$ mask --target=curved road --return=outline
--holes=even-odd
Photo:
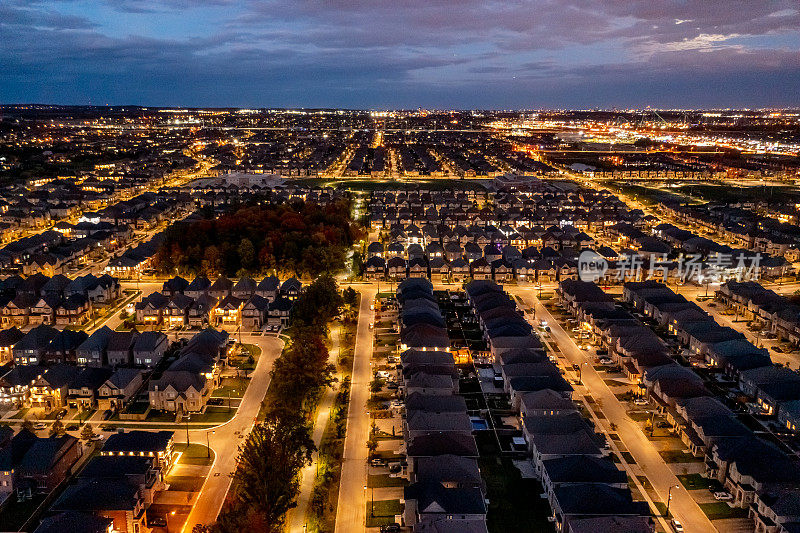
[[[191,531],[195,524],[211,524],[216,520],[232,481],[230,475],[235,470],[239,444],[244,440],[238,435],[247,435],[253,426],[270,381],[270,372],[274,362],[280,354],[284,344],[279,338],[247,335],[243,335],[243,340],[248,343],[256,344],[262,351],[255,369],[251,375],[251,381],[242,399],[236,414],[230,421],[211,430],[193,430],[189,432],[190,442],[205,444],[207,435],[215,456],[214,462],[195,502],[182,531]],[[175,443],[185,443],[186,432],[176,430]],[[215,431],[210,436],[207,431]]]

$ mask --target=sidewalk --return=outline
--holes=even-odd
[[[291,533],[306,533],[306,517],[316,478],[319,452],[313,454],[312,462],[303,469],[300,475],[300,484],[296,507],[289,511],[286,522],[286,532]],[[324,431],[328,423],[332,406],[338,391],[338,387],[327,387],[318,406],[312,434],[312,439],[317,448],[320,446]],[[338,356],[340,335],[332,335],[332,345],[329,355],[329,360]],[[341,375],[336,376],[341,382]]]

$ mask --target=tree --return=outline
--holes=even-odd
[[[345,304],[351,307],[355,306],[358,302],[358,293],[351,287],[347,287],[342,294],[343,300]]]
[[[87,442],[91,441],[96,435],[91,425],[87,423],[82,429],[80,434],[81,438]]]
[[[52,425],[49,431],[50,437],[56,437],[61,436],[65,433],[65,429],[63,424],[60,420],[56,420]]]
[[[375,434],[371,434],[367,441],[366,445],[368,449],[369,453],[369,457],[372,458],[374,455],[377,449],[378,445],[378,443],[374,435]]]
[[[292,317],[293,325],[305,326],[315,326],[320,328],[324,331],[328,322],[338,315],[344,300],[339,292],[336,281],[330,274],[323,274],[308,286],[292,307]]]
[[[243,238],[240,243],[238,249],[239,261],[242,267],[247,270],[252,269],[255,263],[255,259],[256,255],[254,246],[251,240],[247,238]]]
[[[240,449],[237,469],[234,475],[236,503],[221,514],[218,526],[222,532],[239,531],[259,523],[263,532],[276,533],[282,531],[286,512],[296,505],[295,500],[299,490],[298,471],[310,462],[312,454],[316,449],[307,427],[299,417],[285,418],[272,417],[262,424],[256,425]]]

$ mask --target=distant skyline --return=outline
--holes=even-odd
[[[429,108],[644,108],[797,107],[800,103],[800,6],[796,0],[757,1],[715,0],[652,1],[642,0],[486,1],[482,0],[264,1],[201,0],[3,0],[0,4],[0,103],[28,103],[205,107],[340,107],[366,109]]]

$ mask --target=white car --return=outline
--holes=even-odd
[[[683,533],[684,529],[681,523],[676,519],[672,519],[671,524],[673,528],[676,533]]]
[[[603,365],[609,365],[613,363],[613,360],[612,360],[608,358],[602,358],[598,361]]]
[[[636,398],[633,403],[638,406],[641,406],[648,405],[649,402],[645,399],[641,398]]]
[[[730,501],[734,498],[733,497],[732,495],[726,492],[722,491],[718,492],[713,493],[714,498],[718,501]]]
[[[388,378],[390,375],[391,374],[387,371],[383,370],[379,371],[376,371],[376,375],[381,378]]]

